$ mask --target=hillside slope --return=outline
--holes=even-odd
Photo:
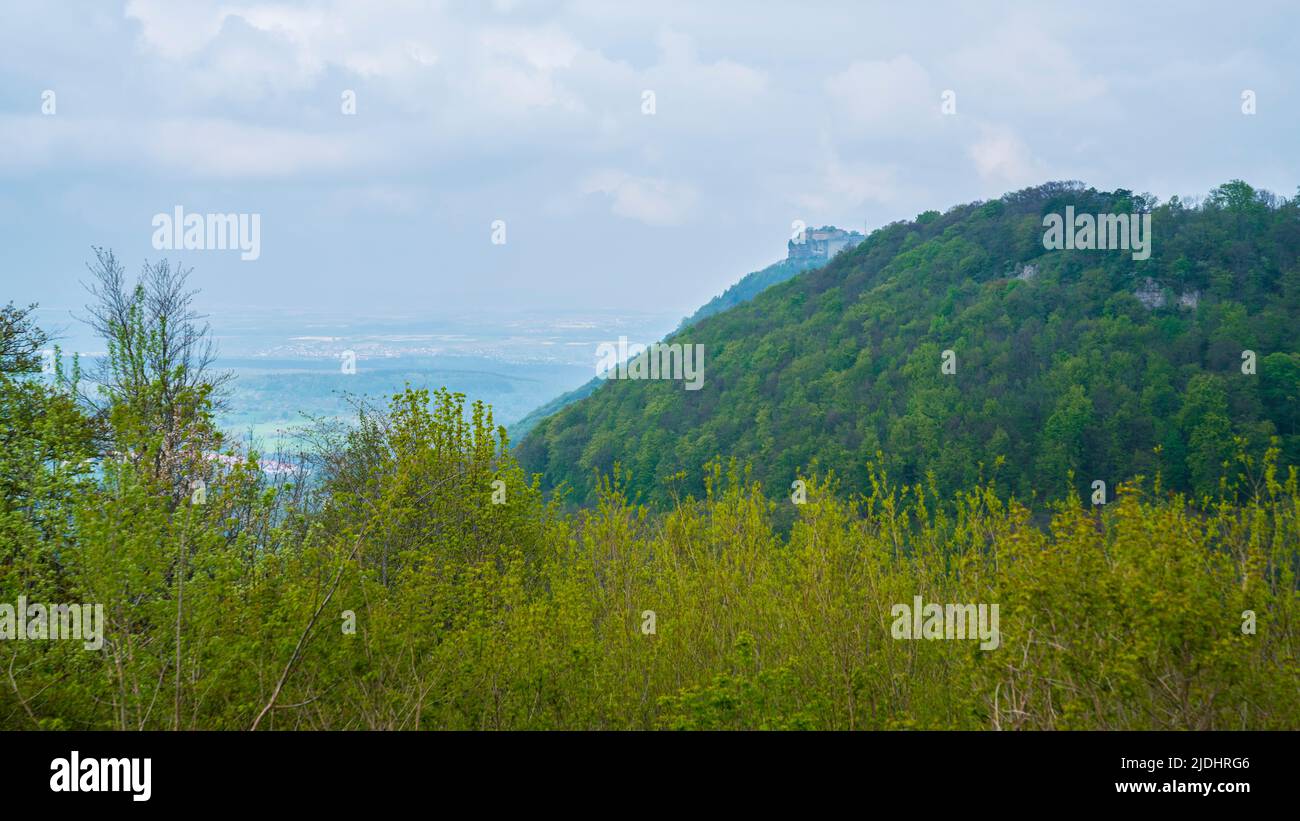
[[[517,449],[525,468],[541,474],[546,488],[567,482],[579,500],[589,498],[595,477],[621,466],[630,490],[648,501],[665,500],[674,492],[701,493],[701,465],[719,455],[749,463],[772,495],[787,493],[791,482],[814,461],[856,490],[867,486],[867,461],[880,462],[893,479],[955,489],[989,476],[1021,498],[1062,496],[1073,470],[1075,491],[1160,471],[1165,488],[1209,493],[1239,448],[1258,454],[1277,436],[1283,465],[1300,463],[1300,198],[1283,200],[1236,181],[1217,188],[1200,204],[1155,201],[1123,190],[1103,193],[1076,183],[1052,183],[883,227],[824,267],[770,288],[749,302],[681,330],[670,338],[706,348],[704,388],[691,392],[674,380],[615,381],[539,424]],[[1152,253],[1140,261],[1127,251],[1044,250],[1043,217],[1069,207],[1080,213],[1152,212]],[[956,373],[941,373],[944,351],[951,351]],[[1255,373],[1242,373],[1247,350],[1254,352]]]
[[[825,264],[825,260],[812,258],[796,259],[787,258],[744,276],[721,294],[713,298],[680,323],[677,330],[681,330],[703,319],[750,300],[769,287],[786,281],[806,270]],[[597,376],[588,382],[536,408],[510,427],[511,440],[518,441],[526,437],[540,421],[549,417],[566,407],[592,394],[604,381]]]
[[[826,264],[826,260],[809,258],[799,259],[788,258],[748,274],[721,294],[713,298],[680,324],[678,330],[694,325],[703,319],[749,301],[768,288],[786,281],[807,270]]]
[[[509,433],[512,440],[520,440],[525,438],[540,422],[567,407],[589,396],[604,383],[598,376],[593,378],[574,390],[566,392],[534,409],[513,425],[509,426]]]

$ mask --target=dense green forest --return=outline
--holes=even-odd
[[[1281,199],[1234,180],[1195,203],[1053,183],[883,227],[827,265],[762,292],[753,300],[679,331],[671,340],[705,346],[705,388],[687,392],[679,381],[614,381],[536,426],[518,448],[525,469],[542,474],[544,489],[566,485],[581,502],[596,498],[600,478],[619,468],[633,497],[662,505],[676,494],[703,492],[699,464],[721,453],[749,464],[770,493],[785,493],[798,473],[819,465],[857,492],[869,487],[868,462],[877,462],[905,484],[934,480],[944,494],[988,480],[1024,501],[1060,499],[1103,480],[1109,488],[1128,478],[1161,474],[1166,487],[1200,496],[1215,493],[1238,440],[1257,459],[1276,438],[1283,466],[1300,462],[1300,199]],[[1143,261],[1124,251],[1044,250],[1043,216],[1068,207],[1080,213],[1151,212],[1152,253]],[[951,351],[955,373],[942,373],[943,351]],[[1252,352],[1253,372],[1245,373],[1245,351]]]
[[[805,271],[825,264],[825,260],[813,257],[781,260],[757,271],[747,274],[721,294],[713,298],[680,323],[678,330],[695,324],[704,319],[749,301],[768,288],[786,281]]]
[[[767,288],[785,281],[810,268],[824,264],[823,260],[811,257],[802,259],[785,259],[746,275],[721,294],[711,299],[679,324],[679,330],[715,314],[750,300]],[[511,437],[516,440],[522,440],[543,420],[594,392],[604,381],[599,377],[595,377],[583,385],[535,408],[520,420],[509,427]]]
[[[1047,373],[1003,375],[1014,391],[961,382],[956,396],[918,364],[868,381],[905,389],[917,412],[948,402],[965,409],[973,392],[997,393],[1004,414],[1055,390],[1122,409],[1132,391],[1168,413],[1149,418],[1188,439],[1181,474],[1154,453],[1143,478],[1114,482],[1106,505],[1072,493],[1053,501],[1008,491],[1036,481],[1067,487],[1074,451],[1024,466],[1014,453],[967,476],[941,457],[929,471],[887,455],[828,456],[818,468],[790,473],[805,483],[800,505],[790,500],[787,477],[760,482],[771,466],[755,458],[752,471],[717,446],[651,506],[636,473],[611,472],[592,484],[579,510],[519,464],[491,409],[444,390],[407,389],[382,406],[360,402],[350,423],[324,422],[306,430],[295,452],[271,454],[298,472],[264,472],[259,454],[234,451],[213,423],[227,396],[182,272],[155,262],[133,283],[111,252],[96,252],[88,313],[108,352],[88,380],[54,356],[54,374],[39,374],[50,341],[22,306],[0,310],[0,729],[975,729],[1294,728],[1300,725],[1300,477],[1285,461],[1296,434],[1282,410],[1295,388],[1262,379],[1292,333],[1280,319],[1295,299],[1294,208],[1229,186],[1200,208],[1162,207],[1201,228],[1183,237],[1190,258],[1220,259],[1223,242],[1250,261],[1241,280],[1210,263],[1196,314],[1144,309],[1100,270],[1044,255],[1033,280],[988,279],[946,289],[905,287],[887,262],[921,249],[948,260],[898,269],[941,278],[964,264],[909,225],[877,232],[862,251],[700,324],[701,334],[734,327],[745,361],[837,354],[829,339],[756,349],[741,331],[789,311],[817,327],[834,326],[833,305],[882,335],[871,350],[890,351],[878,313],[888,301],[814,297],[831,291],[897,294],[895,333],[924,336],[931,325],[961,328],[985,344],[959,343],[959,380],[985,356],[1057,346],[1088,352],[1048,357]],[[996,643],[899,636],[898,606],[922,602],[999,607]],[[1004,236],[1019,199],[922,217],[921,227],[947,221],[975,267]],[[11,607],[28,602],[102,607],[98,642],[49,639],[55,616],[16,632]],[[983,301],[1030,313],[1084,299],[1055,293],[1069,276],[1099,317],[1047,318],[1027,337],[966,314]],[[1261,352],[1257,387],[1233,374],[1242,338]],[[727,353],[699,396],[724,413]],[[1078,436],[1141,431],[1137,417],[1118,430],[1094,409]],[[1149,394],[1138,375],[1169,359],[1168,384]],[[560,418],[634,386],[611,382]],[[823,419],[800,430],[830,444],[841,429]],[[974,413],[955,422],[951,448],[968,441]],[[661,418],[644,413],[643,438],[657,440]],[[1213,434],[1217,464],[1196,455]],[[842,375],[808,377],[813,394]],[[1101,362],[1103,352],[1126,358],[1129,370]],[[1053,383],[1077,375],[1086,393]],[[918,313],[937,292],[943,311]]]
[[[569,391],[534,409],[509,428],[512,437],[521,439],[525,437],[543,420],[563,409],[590,395],[604,383],[600,377],[594,377],[576,389]]]

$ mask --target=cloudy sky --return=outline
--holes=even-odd
[[[91,245],[111,246],[131,267],[166,254],[193,266],[206,308],[252,306],[437,315],[467,311],[616,309],[687,314],[743,274],[782,257],[792,220],[862,229],[1056,178],[1168,195],[1200,194],[1233,177],[1291,196],[1300,184],[1300,12],[1288,4],[1035,3],[994,5],[722,2],[277,2],[140,0],[42,3],[0,0],[0,299],[74,308]],[[226,250],[170,254],[153,248],[152,216],[180,205],[187,211],[260,214],[262,255],[252,262]],[[506,222],[505,245],[490,242],[495,219]],[[1244,90],[1254,91],[1256,115],[1242,114]],[[948,90],[955,92],[955,115],[940,110]],[[342,112],[346,91],[355,93],[355,115]]]

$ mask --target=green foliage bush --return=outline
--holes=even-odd
[[[1153,482],[1128,485],[1104,508],[1063,501],[1044,523],[989,483],[943,498],[934,484],[900,485],[875,467],[866,494],[847,494],[833,477],[808,476],[808,496],[788,532],[777,526],[777,504],[735,463],[706,466],[701,499],[683,498],[661,513],[629,502],[621,475],[601,482],[594,505],[573,515],[548,502],[510,456],[504,435],[481,405],[467,414],[459,395],[408,390],[341,433],[313,492],[268,478],[251,463],[235,461],[210,477],[205,505],[178,498],[140,462],[105,460],[95,475],[70,478],[36,507],[5,497],[6,534],[40,526],[55,506],[66,525],[3,553],[0,598],[103,603],[107,622],[104,650],[87,652],[78,641],[0,642],[0,727],[123,729],[874,729],[1294,728],[1300,725],[1300,626],[1295,573],[1300,551],[1300,492],[1294,470],[1279,479],[1272,450],[1261,463],[1241,455],[1239,474],[1210,505],[1195,504]],[[999,603],[1002,646],[986,652],[970,641],[908,641],[891,638],[891,607],[918,594],[928,601]],[[1257,632],[1242,634],[1244,610],[1258,614]],[[493,481],[505,482],[505,502],[493,504]],[[643,633],[645,610],[656,614],[655,633]],[[355,634],[344,632],[344,610],[355,614]]]

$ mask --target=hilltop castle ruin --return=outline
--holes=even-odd
[[[808,229],[802,232],[800,237],[794,238],[787,242],[789,260],[806,260],[813,259],[828,260],[832,258],[841,250],[854,247],[865,239],[864,235],[855,231],[847,231],[831,226],[824,226],[817,229]]]

